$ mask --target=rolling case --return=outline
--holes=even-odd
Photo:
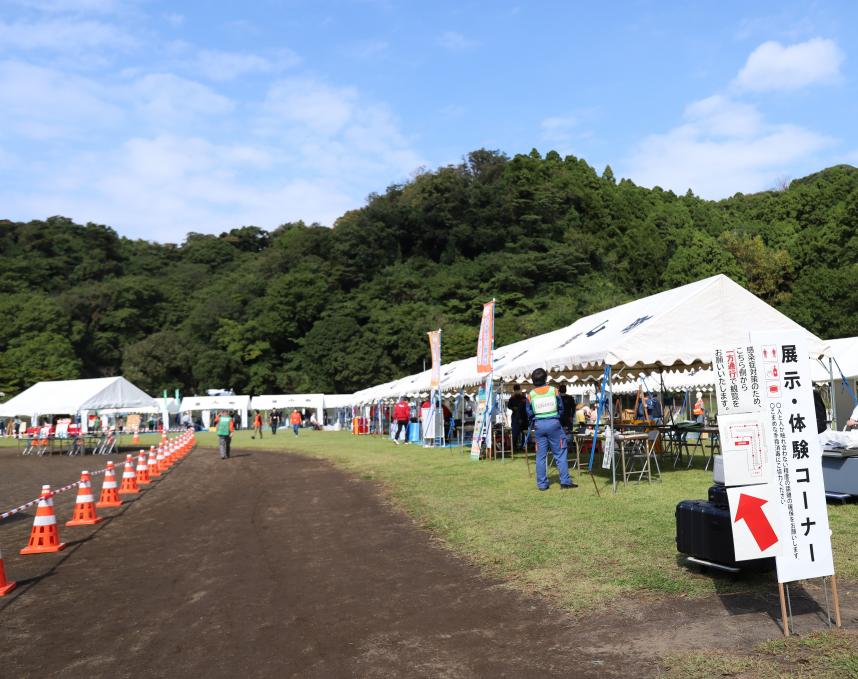
[[[715,484],[708,489],[708,496],[709,502],[715,506],[722,509],[729,509],[728,499],[726,486],[719,484]]]
[[[759,572],[770,570],[775,566],[773,558],[736,562],[733,546],[729,509],[716,506],[711,502],[700,500],[686,500],[679,503],[676,508],[676,543],[678,552],[703,560],[730,567]]]

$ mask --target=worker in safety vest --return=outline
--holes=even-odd
[[[705,411],[704,408],[704,402],[702,396],[702,392],[698,391],[696,394],[696,401],[693,405],[692,410],[692,414],[698,423],[703,424],[704,422]]]
[[[563,413],[563,403],[554,387],[546,385],[548,375],[544,369],[538,368],[533,372],[531,378],[535,387],[528,393],[526,407],[529,424],[533,429],[537,448],[536,461],[536,478],[537,488],[542,491],[547,490],[549,486],[547,474],[547,454],[550,445],[560,476],[560,489],[574,488],[577,484],[572,481],[568,470],[566,437],[561,425],[561,420]]]
[[[216,425],[216,431],[219,442],[219,451],[221,459],[226,459],[230,457],[230,451],[231,439],[234,429],[234,421],[227,411],[222,411],[218,417]]]

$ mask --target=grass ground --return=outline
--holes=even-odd
[[[717,652],[702,652],[672,656],[665,659],[664,679],[708,679],[712,677],[728,677],[754,679],[783,679],[787,677],[804,677],[816,679],[858,679],[858,633],[852,630],[835,630],[837,631],[812,633],[804,637],[793,637],[768,642],[757,647],[751,656]]]
[[[356,437],[346,432],[316,432],[303,430],[298,438],[285,431],[274,437],[252,440],[248,431],[237,432],[233,444],[236,448],[286,449],[330,460],[362,477],[383,483],[390,498],[456,550],[490,573],[503,577],[517,588],[541,592],[568,610],[582,612],[631,594],[664,593],[689,596],[772,588],[772,574],[736,579],[729,576],[702,575],[686,568],[675,547],[675,506],[679,500],[705,497],[713,475],[698,469],[676,471],[665,461],[663,482],[630,484],[612,495],[608,476],[597,476],[602,495],[597,497],[589,478],[576,478],[581,487],[572,491],[560,491],[554,471],[550,491],[539,493],[523,459],[476,463],[458,449],[426,449],[416,446],[395,446],[392,442],[368,436]],[[858,579],[858,507],[848,505],[830,507],[837,571],[845,579]],[[200,444],[215,446],[214,434],[201,433]]]

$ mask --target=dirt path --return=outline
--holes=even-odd
[[[554,610],[540,599],[515,593],[437,545],[430,536],[384,503],[374,484],[350,476],[321,461],[263,451],[237,452],[231,460],[221,462],[214,451],[196,450],[166,477],[94,529],[62,529],[63,540],[77,542],[58,555],[17,556],[29,532],[30,521],[0,524],[0,538],[10,575],[20,581],[19,592],[0,601],[0,666],[9,677],[198,677],[611,677],[652,675],[662,653],[684,648],[741,647],[776,636],[776,601],[739,597],[690,602],[678,598],[650,606],[640,601],[581,621]],[[815,607],[796,623],[819,629]],[[846,595],[846,621],[858,615],[850,594]],[[58,502],[60,518],[67,517],[72,497]]]

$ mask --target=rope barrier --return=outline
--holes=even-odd
[[[41,498],[40,496],[35,499],[1,514],[0,515],[0,521],[9,518],[9,517],[37,504]],[[61,494],[79,486],[81,481],[78,481],[56,489],[52,489],[51,493],[54,495]],[[89,474],[93,477],[106,473],[107,469],[105,466],[105,469],[94,471]]]

